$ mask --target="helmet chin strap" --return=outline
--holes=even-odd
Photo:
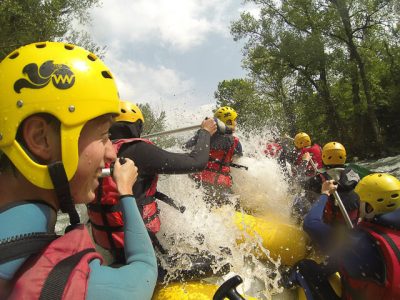
[[[70,221],[70,225],[64,231],[67,232],[74,228],[76,225],[80,223],[80,219],[79,215],[76,210],[71,196],[69,182],[62,162],[58,161],[50,164],[47,166],[49,171],[50,176],[58,199],[59,200],[60,208],[63,213],[68,213]]]

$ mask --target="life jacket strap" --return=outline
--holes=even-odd
[[[124,227],[123,226],[119,226],[103,225],[99,225],[92,222],[91,221],[91,226],[96,229],[100,231],[103,231],[108,233],[119,232],[123,232]]]
[[[88,203],[88,207],[91,211],[99,213],[103,213],[101,212],[107,213],[122,212],[120,203],[116,204],[102,204],[97,202],[93,202],[89,204]]]
[[[80,261],[84,255],[91,252],[95,252],[95,248],[89,248],[76,253],[64,259],[57,263],[55,267],[51,270],[45,282],[40,295],[39,300],[61,300],[70,275],[73,270]]]

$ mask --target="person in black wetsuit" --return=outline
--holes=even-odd
[[[126,101],[121,101],[121,112],[110,129],[110,136],[118,157],[132,158],[138,169],[138,178],[132,190],[154,246],[162,253],[167,254],[160,244],[155,234],[160,230],[159,212],[156,199],[162,200],[182,211],[185,207],[177,207],[171,198],[157,191],[158,174],[181,174],[194,172],[204,169],[207,163],[210,146],[210,137],[217,131],[216,122],[212,119],[206,119],[202,122],[198,140],[193,150],[189,153],[174,153],[163,150],[148,140],[139,138],[142,132],[144,118],[138,106]],[[116,263],[123,263],[125,259],[123,248],[123,222],[121,218],[121,212],[115,198],[115,185],[111,177],[104,178],[98,191],[97,200],[88,206],[88,213],[92,227],[92,231],[95,242],[112,253]],[[159,277],[165,276],[165,271],[159,270]]]
[[[218,130],[216,134],[211,137],[211,147],[207,167],[202,171],[189,176],[205,188],[205,201],[211,206],[220,206],[226,204],[234,204],[237,209],[239,203],[233,203],[229,196],[233,194],[231,189],[232,185],[232,178],[230,174],[230,166],[234,156],[242,156],[242,146],[238,138],[233,135],[236,125],[237,112],[231,107],[225,106],[217,109],[214,116],[218,120]],[[183,147],[187,149],[192,147],[197,144],[200,137],[200,130],[196,135],[189,140]]]

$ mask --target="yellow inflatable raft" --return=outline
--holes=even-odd
[[[213,284],[201,282],[189,282],[185,283],[172,283],[165,286],[158,286],[154,292],[152,300],[209,300],[213,299],[213,297],[219,286]],[[256,300],[258,299],[248,296],[244,296],[245,299],[250,300]]]
[[[269,217],[265,217],[261,218],[252,216],[241,212],[236,212],[234,216],[234,221],[239,230],[243,231],[243,238],[238,242],[243,242],[246,238],[246,234],[252,237],[260,237],[262,241],[262,246],[270,252],[271,258],[276,259],[280,258],[282,264],[289,266],[293,265],[300,260],[305,258],[308,253],[307,247],[309,240],[307,234],[302,229],[297,227],[297,226],[285,223],[275,218]],[[261,259],[268,259],[267,255],[259,248],[254,250],[254,254]]]

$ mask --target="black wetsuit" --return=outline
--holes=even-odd
[[[212,136],[210,141],[211,143],[211,149],[221,150],[225,150],[227,151],[232,147],[233,143],[233,135],[231,134],[222,134],[218,132]],[[200,131],[198,131],[195,136],[192,137],[184,146],[184,148],[189,149],[196,145],[197,142],[200,136],[199,135]],[[242,156],[243,155],[242,146],[240,142],[240,140],[237,146],[234,151],[234,155]]]
[[[158,174],[183,174],[195,172],[202,170],[205,168],[208,161],[210,145],[210,136],[209,132],[203,129],[199,129],[199,138],[193,150],[189,153],[173,153],[164,150],[155,145],[144,142],[138,142],[131,144],[123,145],[119,151],[118,156],[126,157],[133,160],[138,169],[138,177],[136,182],[133,187],[133,194],[137,198],[145,193],[150,186],[154,177]]]
[[[118,154],[119,157],[126,157],[133,160],[138,169],[138,177],[136,182],[133,187],[133,195],[138,199],[143,196],[153,182],[154,177],[158,174],[183,174],[197,172],[203,170],[206,166],[209,158],[210,140],[210,135],[208,131],[200,128],[197,140],[191,153],[174,153],[166,151],[153,144],[150,144],[143,141],[127,144],[122,146]],[[183,279],[187,280],[200,277],[213,276],[213,271],[211,266],[216,257],[204,255],[201,256],[197,255],[185,255],[192,261],[192,268],[189,270],[180,270],[178,274],[173,274],[178,279]],[[173,265],[176,264],[175,260],[179,260],[179,257],[171,257],[164,248],[160,244],[154,234],[149,233],[152,238],[153,244],[160,252],[158,255],[163,255],[165,263]],[[158,280],[163,281],[168,271],[159,264],[158,273]]]

